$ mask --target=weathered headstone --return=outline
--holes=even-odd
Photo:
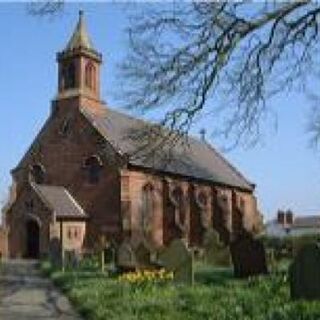
[[[104,251],[105,262],[108,268],[113,269],[115,267],[116,261],[116,248],[113,244],[109,244]]]
[[[203,238],[204,256],[205,262],[210,265],[215,266],[230,266],[231,264],[231,260],[229,248],[220,240],[220,237],[217,231],[213,230],[208,230],[205,234]]]
[[[137,248],[136,247],[135,254],[138,268],[147,268],[151,266],[152,265],[151,258],[151,251],[150,249],[144,242],[140,242],[140,243]]]
[[[159,255],[159,261],[162,266],[167,270],[173,272],[174,276],[174,280],[177,282],[191,284],[191,286],[194,282],[194,276],[193,255],[192,251],[188,249],[186,244],[183,240],[179,239],[175,239],[170,243],[168,247],[163,250]]]
[[[50,244],[49,257],[52,264],[56,267],[61,266],[62,261],[61,260],[61,249],[60,240],[56,237],[50,240]]]
[[[310,300],[315,299],[320,299],[320,249],[319,244],[314,243],[305,245],[298,253],[294,260],[289,269],[289,277],[291,297],[294,299],[306,299]]]
[[[251,276],[264,274],[268,273],[265,250],[263,244],[259,239],[254,239],[250,234],[244,233],[234,241],[230,245],[230,250],[234,269],[234,273],[235,277],[241,278],[245,278]]]
[[[116,263],[117,261],[117,266],[123,269],[136,269],[137,265],[137,262],[135,253],[131,245],[128,241],[123,241],[120,245],[117,250],[117,255]]]
[[[74,250],[65,250],[65,267],[72,269],[78,268],[81,258],[80,259],[80,254]]]

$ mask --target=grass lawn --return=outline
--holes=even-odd
[[[126,283],[120,283],[117,279],[104,276],[98,273],[80,272],[52,272],[50,275],[54,281],[69,297],[79,311],[88,319],[115,320],[115,319],[128,320],[134,319],[145,320],[171,319],[178,320],[199,319],[235,320],[264,319],[276,320],[281,319],[300,320],[320,320],[320,302],[292,302],[289,297],[289,289],[285,271],[265,277],[259,277],[246,280],[233,280],[231,270],[223,269],[214,269],[198,266],[196,274],[196,284],[192,287],[181,285],[175,285],[170,282],[156,285],[152,284],[139,285]]]

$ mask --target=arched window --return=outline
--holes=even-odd
[[[198,195],[197,200],[197,202],[200,208],[203,209],[207,206],[208,200],[207,201],[207,196],[204,192],[200,192]]]
[[[40,184],[44,183],[45,173],[45,171],[42,165],[40,164],[36,164],[31,167],[31,175],[35,183]]]
[[[141,217],[141,227],[143,231],[147,233],[151,231],[152,225],[152,219],[154,211],[154,192],[152,184],[148,184],[143,187],[142,192],[142,196]]]
[[[209,220],[210,219],[208,215],[208,204],[209,202],[207,194],[203,191],[202,191],[197,192],[196,190],[195,195],[195,200],[198,207],[197,213],[198,219],[200,218],[200,220],[197,221],[199,221],[202,228],[208,228],[210,223]]]
[[[243,230],[243,222],[245,211],[245,202],[243,198],[241,196],[238,202],[238,205],[235,206],[232,211],[232,230],[235,236],[239,235]]]
[[[97,156],[92,156],[88,158],[87,158],[84,164],[85,168],[87,171],[87,178],[89,183],[91,184],[95,184],[99,183],[100,177],[100,173],[102,168],[102,164],[101,159]]]
[[[85,70],[85,83],[86,87],[91,88],[89,89],[95,90],[95,85],[96,71],[95,67],[92,62],[88,62],[86,65]]]
[[[176,208],[179,212],[179,214],[177,218],[179,218],[179,223],[184,224],[185,222],[185,217],[184,198],[183,191],[180,187],[176,187],[172,192],[173,202]]]
[[[75,88],[76,80],[75,82],[76,75],[74,63],[70,62],[72,63],[67,64],[63,69],[62,76],[63,83],[62,81],[62,87],[65,89]]]

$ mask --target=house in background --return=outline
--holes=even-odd
[[[279,210],[277,213],[277,217],[266,224],[265,233],[268,236],[274,237],[297,236],[305,235],[310,234],[320,234],[320,215],[300,216],[296,216],[291,210],[283,211]]]
[[[65,49],[57,55],[58,67],[58,92],[52,104],[50,116],[28,150],[19,163],[11,172],[14,183],[11,200],[5,211],[9,256],[15,258],[24,257],[35,258],[60,250],[61,246],[66,250],[80,251],[93,249],[103,237],[118,244],[126,240],[134,247],[143,242],[157,248],[168,245],[173,239],[182,238],[191,246],[201,246],[203,237],[207,230],[215,228],[224,239],[232,239],[236,233],[244,228],[251,233],[257,232],[261,220],[254,191],[256,187],[248,180],[207,142],[189,137],[188,147],[176,144],[168,150],[164,148],[154,157],[136,156],[144,141],[134,134],[143,132],[150,124],[114,110],[104,104],[100,96],[100,68],[103,57],[93,46],[86,31],[83,15],[81,13],[77,26]],[[166,156],[170,150],[170,159]]]

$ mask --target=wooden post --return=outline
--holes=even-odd
[[[103,274],[105,271],[105,259],[104,250],[102,250],[101,253],[101,270]]]
[[[101,253],[101,270],[103,274],[105,271],[105,254],[104,250],[105,252],[106,243],[106,239],[105,235],[102,235],[100,240],[101,240],[100,244],[101,246],[100,251],[101,249],[100,255]]]
[[[60,238],[61,254],[61,262],[62,272],[65,272],[65,258],[64,245],[63,228],[63,220],[61,220],[60,223]]]
[[[195,276],[194,278],[195,272],[195,265],[194,267],[195,261],[194,262],[195,258],[194,250],[190,250],[191,258],[191,284],[193,287],[195,280]]]

